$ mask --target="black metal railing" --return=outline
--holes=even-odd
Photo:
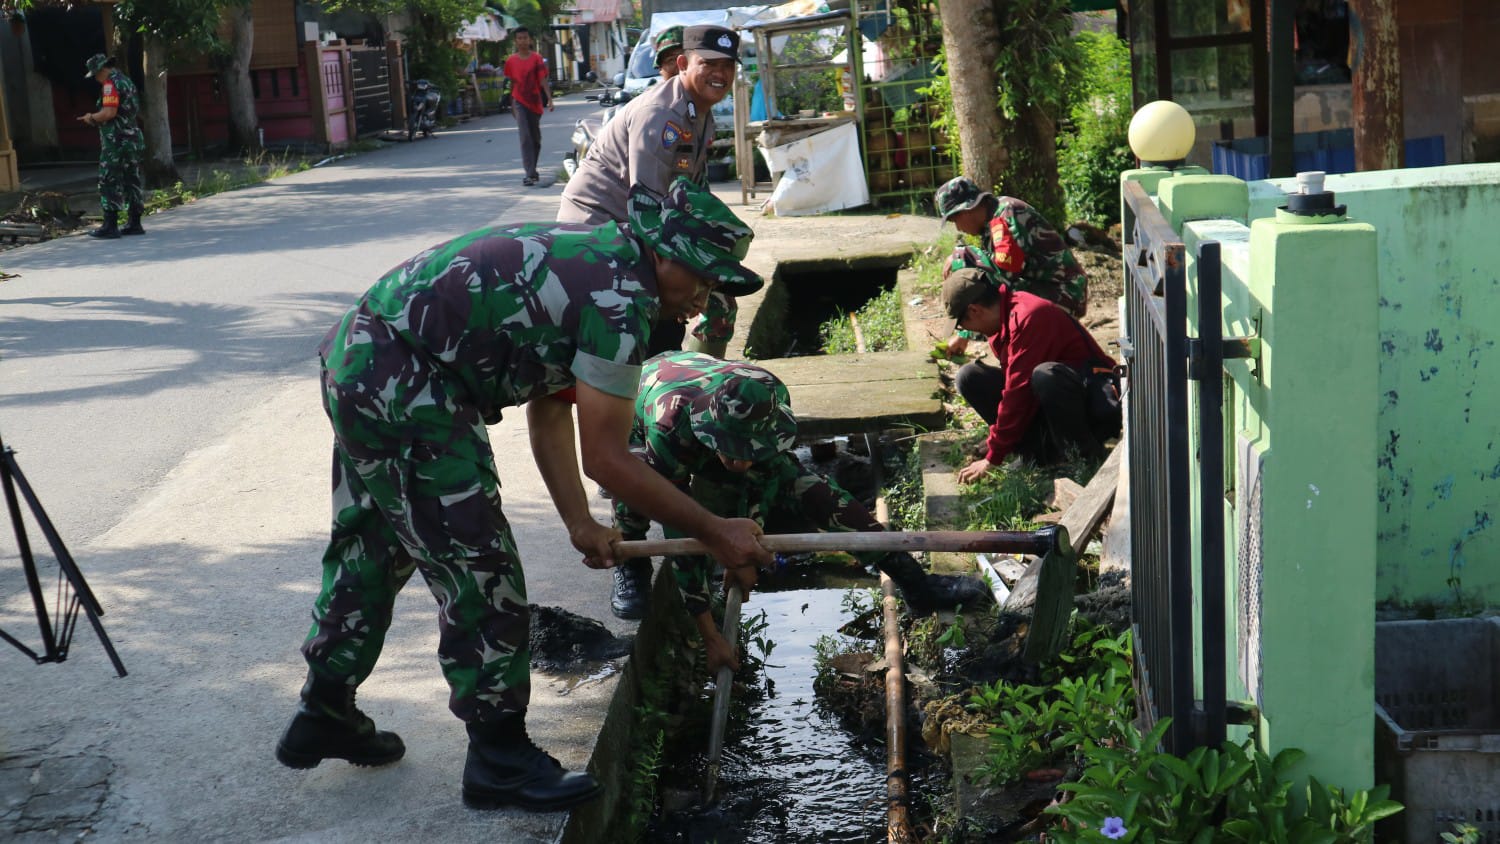
[[[1168,715],[1174,720],[1163,740],[1167,750],[1181,753],[1191,744],[1192,672],[1190,509],[1188,476],[1187,371],[1185,253],[1183,244],[1139,182],[1126,182],[1122,190],[1125,202],[1126,319],[1124,349],[1128,365],[1133,624],[1142,716],[1148,726]]]
[[[1129,375],[1129,440],[1134,633],[1142,721],[1149,727],[1168,715],[1173,721],[1163,740],[1166,749],[1179,755],[1201,745],[1216,746],[1225,739],[1227,722],[1246,723],[1251,713],[1227,703],[1225,585],[1223,359],[1258,356],[1256,339],[1222,337],[1220,244],[1209,240],[1197,248],[1198,338],[1188,338],[1186,318],[1186,268],[1184,244],[1138,182],[1124,185],[1127,277],[1125,346]],[[1197,381],[1199,508],[1201,647],[1199,664],[1193,665],[1192,499],[1189,440],[1189,381]],[[1195,679],[1201,680],[1202,699],[1194,699]]]

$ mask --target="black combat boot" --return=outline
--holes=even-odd
[[[638,558],[625,561],[613,569],[613,585],[611,597],[611,608],[614,615],[620,619],[635,620],[645,618],[649,605],[649,594],[651,585],[652,567],[649,558]]]
[[[141,220],[143,209],[139,206],[131,206],[128,211],[128,219],[127,226],[119,232],[123,235],[144,235],[146,232],[141,224]]]
[[[372,720],[355,706],[355,687],[338,680],[320,678],[309,670],[309,677],[301,692],[302,703],[276,749],[277,760],[288,767],[302,769],[316,767],[323,759],[343,759],[357,766],[380,766],[395,762],[403,757],[405,750],[403,741],[395,733],[377,730]]]
[[[105,239],[118,239],[121,235],[118,225],[118,215],[114,212],[106,212],[104,218],[103,223],[99,228],[88,233],[90,237]]]
[[[524,711],[505,715],[495,722],[471,722],[467,724],[469,743],[462,783],[462,797],[466,806],[476,809],[492,809],[513,805],[531,811],[543,812],[567,809],[596,797],[602,791],[599,783],[590,774],[565,771],[557,760],[535,745],[527,735]]]
[[[920,563],[909,554],[897,551],[882,558],[877,567],[894,581],[913,615],[926,615],[941,610],[950,609],[990,596],[989,591],[981,580],[967,576],[930,574],[923,569]]]

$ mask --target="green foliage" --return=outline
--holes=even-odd
[[[855,313],[854,318],[858,321],[866,352],[906,350],[905,326],[899,290],[893,287],[871,299]],[[841,313],[821,324],[819,329],[825,354],[846,354],[856,352],[857,345],[853,324],[846,314]]]
[[[742,666],[755,673],[766,666],[766,662],[777,645],[768,635],[769,623],[766,611],[762,610],[758,614],[742,616],[740,630]],[[750,649],[751,644],[755,646],[756,653],[752,653]]]
[[[960,136],[954,110],[951,85],[948,74],[947,47],[940,48],[933,60],[933,74],[928,85],[918,89],[918,93],[928,98],[930,105],[927,113],[938,115],[931,122],[933,133],[948,138],[948,153],[953,161],[961,161],[961,149]]]
[[[403,31],[408,80],[427,79],[441,91],[445,99],[451,101],[459,94],[461,86],[460,75],[468,60],[467,54],[453,45],[453,39],[464,23],[480,15],[486,7],[485,0],[326,0],[323,5],[329,12],[350,9],[381,16],[404,15],[409,24]],[[532,27],[533,34],[546,32],[544,17],[541,29]]]
[[[1050,470],[1044,470],[1028,464],[1014,463],[986,473],[973,483],[963,485],[960,489],[960,518],[966,530],[1022,530],[1031,528],[1029,517],[1042,511],[1045,500],[1052,487],[1052,475]]]
[[[222,51],[222,47],[217,37],[221,9],[231,3],[218,0],[119,0],[114,12],[118,28],[123,32],[134,32],[158,38],[167,49],[169,60],[179,60],[191,56]]]
[[[1129,45],[1110,34],[1086,31],[1075,38],[1080,57],[1079,70],[1071,89],[1069,113],[1072,132],[1059,136],[1059,178],[1066,197],[1068,220],[1086,220],[1105,227],[1119,221],[1119,173],[1134,166],[1134,158],[1128,146],[1128,128],[1132,113]]]
[[[919,246],[914,244],[913,256],[908,266],[915,270],[917,276],[914,291],[923,296],[935,299],[940,296],[943,269],[956,246],[961,242],[967,242],[968,238],[946,225],[936,239],[928,244]]]
[[[1069,80],[1075,75],[1079,57],[1071,36],[1073,20],[1070,0],[1030,0],[1011,4],[1011,14],[997,15],[998,35],[1001,47],[994,66],[998,82],[997,104],[1003,116],[1013,122],[1033,107],[1051,115],[1062,115],[1068,100]]]
[[[1477,827],[1466,823],[1453,823],[1453,832],[1443,832],[1440,837],[1445,844],[1482,844],[1481,830]]]
[[[966,707],[997,724],[990,732],[989,748],[978,775],[994,784],[1004,784],[1021,779],[1027,772],[1040,768],[1061,767],[1079,747],[1115,744],[1132,729],[1134,693],[1131,683],[1130,638],[1127,632],[1111,638],[1095,626],[1081,626],[1062,658],[1065,665],[1085,673],[1049,680],[1050,685],[1013,685],[1002,680],[974,688]],[[1050,676],[1056,676],[1064,666],[1055,664],[1050,667]]]
[[[914,443],[900,453],[901,464],[887,475],[887,484],[883,491],[889,512],[891,527],[898,530],[922,530],[926,528],[926,498],[921,478],[920,455]]]
[[[1250,844],[1354,844],[1373,840],[1373,823],[1401,811],[1401,805],[1387,799],[1388,786],[1346,794],[1341,788],[1324,786],[1309,776],[1305,810],[1298,810],[1290,799],[1290,769],[1306,755],[1297,749],[1285,749],[1272,759],[1248,741],[1241,745],[1226,741],[1220,749],[1200,747],[1181,757],[1156,751],[1171,719],[1162,719],[1150,733],[1143,735],[1130,724],[1116,747],[1084,743],[1085,768],[1079,781],[1060,786],[1074,795],[1072,800],[1045,810],[1069,821],[1049,833],[1058,844],[1099,841],[1107,819],[1125,829],[1121,841],[1147,844],[1222,841]]]

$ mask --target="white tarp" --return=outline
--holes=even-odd
[[[503,41],[509,36],[509,31],[502,22],[492,15],[486,13],[466,23],[456,35],[456,39],[467,42],[484,41]]]
[[[849,122],[780,146],[761,148],[769,169],[782,174],[768,202],[777,216],[797,216],[817,214],[861,206],[870,203],[855,124]]]

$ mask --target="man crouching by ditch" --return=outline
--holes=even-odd
[[[536,812],[566,809],[597,796],[601,787],[588,773],[570,773],[529,739],[525,723],[529,697],[528,602],[520,559],[500,501],[497,471],[486,428],[508,407],[526,405],[533,456],[574,546],[591,568],[611,567],[618,532],[595,521],[589,512],[574,449],[573,405],[554,395],[575,385],[584,471],[632,506],[703,541],[731,569],[771,563],[754,520],[716,517],[632,456],[626,448],[647,334],[657,315],[692,316],[716,287],[741,295],[756,291],[763,281],[740,264],[752,234],[713,194],[680,178],[662,199],[641,188],[631,191],[629,223],[594,227],[549,223],[482,229],[429,249],[387,274],[343,318],[321,345],[324,404],[334,430],[334,520],[310,632],[301,649],[309,668],[300,708],[276,748],[277,759],[292,768],[310,768],[329,758],[366,766],[392,764],[405,754],[400,737],[377,728],[355,705],[355,690],[373,670],[392,618],[395,595],[418,569],[439,603],[440,664],[451,691],[448,707],[466,724],[469,741],[462,782],[464,804],[481,810],[513,805]]]

